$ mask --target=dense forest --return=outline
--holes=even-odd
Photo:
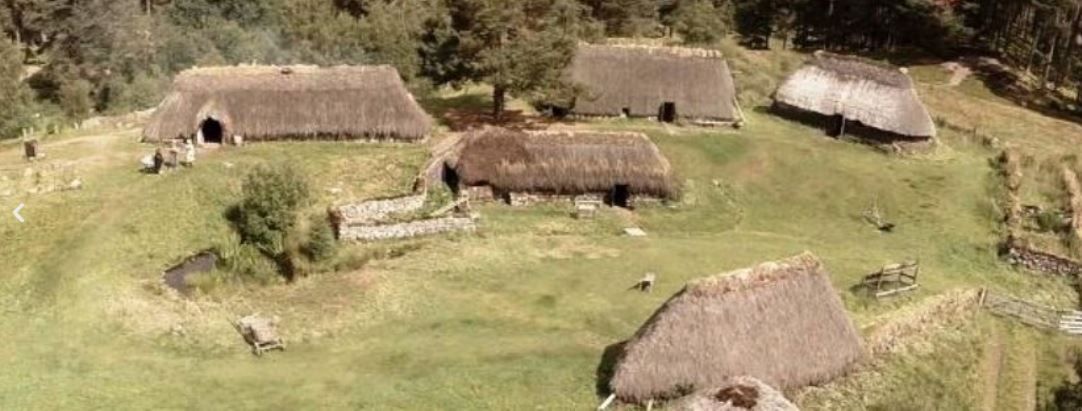
[[[652,37],[709,47],[728,35],[753,48],[830,49],[851,52],[885,54],[916,51],[947,58],[962,54],[989,55],[1035,75],[1049,91],[1082,84],[1082,32],[1082,1],[1074,0],[259,0],[0,0],[0,138],[13,138],[29,127],[46,128],[97,114],[121,113],[154,106],[175,73],[191,66],[248,63],[393,64],[417,92],[439,86],[483,82],[493,85],[494,109],[499,112],[508,93],[540,103],[563,100],[577,92],[572,85],[562,83],[560,74],[577,43],[606,37]]]

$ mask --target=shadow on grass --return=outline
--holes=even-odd
[[[480,111],[490,109],[492,104],[491,98],[483,94],[471,93],[448,97],[443,97],[435,95],[430,95],[423,98],[419,99],[419,104],[439,122],[446,126],[445,117],[450,111],[463,109]]]
[[[596,383],[595,390],[597,395],[603,398],[609,396],[612,392],[610,383],[614,375],[616,363],[623,354],[627,341],[623,341],[607,346],[604,351],[599,364],[596,370]]]
[[[1080,103],[1071,100],[1060,92],[1039,88],[1035,89],[1028,87],[1021,77],[1000,64],[987,60],[973,58],[968,60],[974,76],[980,80],[993,94],[1017,105],[1037,112],[1043,115],[1061,120],[1079,123],[1082,118],[1077,108]]]
[[[486,126],[497,126],[506,128],[526,130],[544,129],[554,123],[569,123],[569,120],[562,120],[547,116],[526,114],[523,110],[504,110],[500,118],[496,118],[492,113],[493,103],[491,96],[486,94],[471,93],[448,97],[432,95],[419,100],[423,108],[434,117],[439,124],[447,127],[453,131],[463,131]]]

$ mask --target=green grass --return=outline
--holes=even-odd
[[[407,189],[425,154],[424,147],[325,143],[260,144],[203,155],[194,169],[161,177],[138,174],[134,162],[148,148],[134,143],[133,131],[56,139],[45,146],[52,160],[76,160],[87,187],[81,191],[0,199],[4,210],[26,201],[26,225],[0,217],[0,292],[7,298],[0,300],[0,409],[340,409],[585,409],[598,405],[595,375],[604,347],[629,337],[661,303],[691,279],[810,250],[822,257],[845,304],[860,326],[888,315],[896,308],[954,288],[985,286],[1055,305],[1075,305],[1077,297],[1068,282],[1012,271],[997,260],[994,250],[1000,233],[990,195],[996,179],[987,160],[995,154],[950,131],[943,131],[943,148],[918,158],[898,158],[823,137],[822,132],[745,108],[750,120],[744,129],[674,129],[639,121],[600,121],[583,127],[646,130],[670,159],[685,184],[684,199],[671,207],[653,206],[630,213],[605,209],[596,220],[572,220],[569,207],[553,206],[520,209],[497,205],[482,206],[479,233],[374,245],[348,245],[343,252],[358,258],[350,270],[302,279],[294,284],[224,286],[189,302],[164,294],[157,280],[163,267],[190,252],[236,240],[222,213],[236,199],[244,170],[260,162],[293,161],[311,176],[319,198],[314,211],[342,201],[395,194]],[[862,404],[889,410],[908,403],[968,408],[980,397],[973,389],[981,339],[991,328],[981,322],[965,332],[951,331],[922,351],[885,360],[881,382],[859,392],[838,392],[830,404]],[[921,288],[914,294],[880,302],[856,296],[848,288],[870,270],[907,258],[921,258]],[[253,311],[279,315],[290,350],[257,359],[248,352],[225,319]],[[883,235],[860,219],[860,213],[876,198],[897,232]],[[647,270],[659,274],[653,294],[632,293],[626,289]],[[648,238],[625,238],[619,231],[633,225],[645,228]],[[17,162],[17,147],[0,149],[0,161]],[[1023,122],[1050,127],[1041,116],[1025,112]],[[1021,332],[1009,340],[1021,344],[1041,339]],[[1041,366],[1037,377],[1051,381],[1061,375]],[[1059,343],[1035,347],[1032,353],[1058,352]],[[929,392],[927,401],[909,402],[915,392]],[[980,98],[958,94],[968,105]],[[962,117],[960,108],[943,115]],[[828,408],[813,401],[807,409]],[[1023,141],[1005,126],[1004,134]]]

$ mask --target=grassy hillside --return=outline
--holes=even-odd
[[[366,264],[285,285],[224,285],[191,301],[168,296],[157,284],[161,268],[193,251],[235,241],[222,213],[236,198],[244,171],[259,162],[293,161],[310,175],[320,196],[316,211],[339,201],[402,192],[425,157],[424,147],[325,143],[260,144],[206,154],[194,169],[161,177],[136,173],[136,160],[147,148],[134,142],[134,129],[60,137],[45,144],[50,161],[75,160],[86,185],[81,191],[0,198],[4,211],[24,201],[26,225],[0,217],[0,292],[8,298],[0,300],[0,409],[267,409],[357,408],[366,409],[585,409],[597,406],[596,373],[604,347],[629,337],[663,301],[690,279],[810,250],[823,258],[849,311],[861,327],[890,317],[895,309],[955,288],[984,286],[1060,306],[1075,304],[1078,296],[1067,281],[1017,272],[997,262],[998,218],[990,194],[995,180],[988,160],[995,154],[955,131],[944,130],[940,149],[916,158],[899,158],[824,137],[820,131],[758,111],[753,94],[745,106],[749,122],[744,129],[677,129],[646,122],[600,121],[578,127],[644,130],[658,143],[685,182],[685,197],[672,207],[650,207],[633,213],[606,209],[596,221],[573,221],[562,206],[515,209],[499,205],[483,206],[480,233],[370,246],[350,245],[344,252],[371,258]],[[829,393],[806,397],[807,409],[940,405],[955,409],[979,407],[985,386],[996,388],[996,409],[1019,409],[1014,399],[1038,378],[1047,387],[1063,376],[1058,357],[1070,344],[982,316],[971,324],[929,339],[922,349],[882,360],[881,366],[842,382]],[[1047,152],[1073,150],[1078,126],[1047,118],[972,91],[940,87],[934,66],[917,69],[921,90],[937,115],[961,125],[970,120],[1006,140]],[[860,277],[883,264],[919,257],[925,274],[918,292],[886,301],[867,300],[848,290]],[[252,311],[280,315],[290,350],[257,359],[251,355],[225,319]],[[782,63],[768,55],[738,54],[728,51],[740,76],[780,76]],[[884,235],[863,221],[859,215],[875,198],[898,230]],[[659,273],[654,293],[640,294],[626,289],[646,271]],[[985,357],[1002,358],[1009,378],[981,385],[997,367],[982,366]],[[19,172],[17,147],[0,148],[0,164]],[[643,226],[647,238],[621,237],[622,227]],[[1009,348],[996,357],[991,339],[1001,338]]]

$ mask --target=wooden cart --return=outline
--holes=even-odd
[[[254,355],[260,356],[266,351],[277,349],[285,351],[285,342],[277,333],[278,318],[267,318],[254,314],[241,318],[232,324],[244,338],[247,343],[252,346]]]

